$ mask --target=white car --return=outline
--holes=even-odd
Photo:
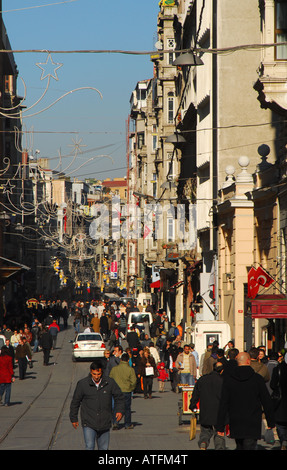
[[[128,333],[130,330],[132,325],[135,324],[141,328],[143,328],[145,319],[148,319],[149,327],[153,321],[153,318],[151,313],[149,312],[143,312],[133,311],[135,312],[131,312],[128,314],[127,327]]]
[[[76,361],[82,359],[92,359],[96,358],[103,357],[106,346],[100,333],[90,332],[92,333],[79,333],[73,343],[73,360]]]

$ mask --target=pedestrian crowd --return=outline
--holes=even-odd
[[[177,392],[180,379],[188,384],[194,384],[197,371],[197,359],[190,346],[182,343],[183,330],[182,326],[169,321],[165,312],[154,312],[152,306],[148,305],[144,311],[138,305],[112,303],[107,305],[100,301],[91,303],[84,313],[80,305],[76,305],[74,316],[74,326],[76,335],[80,330],[81,324],[85,331],[100,332],[104,337],[107,347],[102,359],[91,364],[89,376],[77,382],[70,408],[70,419],[74,428],[78,429],[79,423],[78,413],[81,408],[81,419],[86,448],[90,450],[95,448],[96,443],[99,450],[107,450],[109,444],[110,428],[107,424],[109,416],[113,431],[122,428],[133,429],[134,425],[131,420],[131,411],[133,393],[142,394],[144,399],[152,399],[154,380],[157,379],[159,392],[164,392],[166,383],[170,380],[172,392]],[[128,323],[130,312],[139,312],[143,314],[141,323]],[[146,313],[151,313],[152,321],[148,322]],[[124,417],[124,424],[120,425],[121,418]],[[116,383],[118,388],[113,388]],[[112,408],[107,404],[112,403]]]
[[[160,392],[164,391],[165,382],[172,378],[172,390],[176,393],[178,382],[178,367],[182,372],[182,379],[187,383],[194,384],[197,369],[195,356],[191,354],[189,344],[183,347],[182,340],[183,329],[181,325],[176,326],[174,322],[170,322],[165,312],[155,312],[152,306],[148,304],[144,311],[134,303],[105,303],[101,301],[92,301],[89,305],[78,301],[73,307],[73,311],[75,334],[79,333],[81,329],[100,333],[103,337],[107,346],[103,360],[103,376],[108,376],[113,366],[118,364],[123,353],[127,353],[129,357],[128,363],[135,370],[136,380],[135,391],[143,394],[145,399],[152,398],[153,379],[157,378],[160,383]],[[128,324],[129,312],[143,312],[143,322]],[[184,350],[188,352],[189,359],[188,363],[182,358],[182,369],[179,363]],[[152,322],[148,321],[144,314],[149,312],[152,316]]]
[[[60,323],[62,318],[63,323],[62,328],[67,328],[67,323],[69,314],[67,301],[58,301],[40,302],[37,307],[33,306],[29,308],[24,309],[21,322],[21,316],[17,317],[7,317],[7,321],[0,326],[0,334],[5,340],[5,344],[2,344],[0,358],[0,403],[4,406],[9,406],[11,398],[11,386],[15,379],[15,369],[18,368],[18,379],[24,381],[28,367],[33,369],[33,355],[41,351],[43,354],[43,365],[47,366],[49,362],[51,350],[56,349],[57,343],[57,336],[60,330]]]
[[[22,325],[2,324],[0,334],[5,337],[5,344],[1,347],[0,362],[0,402],[5,406],[10,406],[11,386],[15,379],[15,368],[19,368],[19,380],[24,380],[27,368],[33,366],[33,354],[43,351],[43,365],[49,365],[50,351],[56,348],[59,328],[67,328],[68,316],[72,317],[75,336],[82,330],[102,333],[106,346],[104,356],[91,364],[88,377],[79,381],[75,389],[70,409],[70,419],[75,429],[79,426],[78,414],[80,409],[86,449],[93,449],[97,443],[99,449],[108,449],[109,441],[110,423],[113,430],[134,428],[131,418],[132,397],[134,393],[142,394],[144,399],[151,399],[155,378],[161,394],[169,381],[172,392],[177,393],[185,386],[193,388],[189,410],[199,412],[200,433],[198,443],[200,449],[207,449],[213,437],[216,450],[225,450],[227,438],[235,439],[237,450],[257,449],[257,441],[262,438],[263,428],[261,424],[265,424],[264,437],[267,443],[272,443],[276,432],[282,450],[287,450],[287,357],[286,350],[268,354],[263,346],[251,348],[248,352],[240,352],[231,340],[222,348],[215,340],[200,358],[193,345],[183,342],[183,325],[168,320],[166,312],[153,311],[151,304],[147,306],[145,312],[151,314],[152,322],[144,314],[142,323],[128,324],[129,313],[143,310],[132,303],[105,303],[101,301],[65,303],[67,302],[48,302],[29,313],[31,318]]]
[[[268,444],[274,444],[276,432],[280,442],[281,450],[287,450],[287,364],[284,358],[286,351],[282,350],[277,353],[266,354],[265,346],[253,347],[247,352],[241,352],[234,347],[234,343],[231,340],[225,348],[221,349],[216,341],[207,349],[201,365],[201,375],[196,382],[190,402],[190,410],[195,411],[199,405],[200,434],[198,442],[200,450],[206,450],[213,438],[215,450],[224,450],[226,446],[226,437],[234,439],[236,443],[236,450],[258,450],[258,441],[263,437]]]

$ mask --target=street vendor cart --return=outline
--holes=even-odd
[[[182,396],[178,403],[178,407],[179,425],[183,425],[183,417],[186,416],[190,415],[191,416],[195,415],[198,420],[199,412],[199,404],[197,405],[197,409],[195,410],[190,410],[189,407],[190,402],[194,388],[194,386],[179,384],[178,389]]]

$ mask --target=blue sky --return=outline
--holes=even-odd
[[[100,179],[119,177],[126,175],[126,120],[128,116],[130,96],[138,81],[151,78],[153,74],[153,65],[148,55],[99,54],[51,53],[51,60],[58,66],[51,65],[50,72],[55,78],[45,77],[46,66],[36,65],[46,63],[47,53],[22,52],[13,54],[19,70],[18,94],[25,97],[24,105],[28,108],[23,113],[23,124],[28,136],[23,139],[23,146],[34,152],[39,149],[41,158],[51,158],[50,167],[65,170],[71,177],[78,176],[81,180],[88,176]],[[3,18],[13,51],[31,49],[57,51],[97,50],[150,51],[155,49],[158,6],[158,0],[78,0],[61,3],[56,0],[2,0]],[[73,164],[72,157],[66,156],[74,152],[75,145],[79,144],[81,152]],[[68,93],[79,88],[82,90]],[[60,166],[59,153],[62,157]]]

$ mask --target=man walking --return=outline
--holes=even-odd
[[[96,442],[97,441],[98,450],[108,450],[109,445],[110,431],[112,420],[112,398],[114,401],[114,408],[117,421],[121,420],[125,409],[124,402],[124,396],[120,388],[112,378],[108,377],[103,377],[102,365],[101,360],[91,363],[89,375],[85,378],[78,381],[70,406],[70,419],[74,428],[77,429],[79,425],[78,418],[79,409],[81,409],[81,422],[83,429],[86,450],[94,450]]]
[[[189,345],[184,345],[183,352],[178,355],[176,361],[175,366],[180,373],[180,383],[191,386],[195,384],[195,379],[197,374],[197,370],[196,361],[194,355],[190,351]]]
[[[28,361],[31,361],[32,357],[31,352],[31,350],[28,345],[25,337],[21,336],[19,340],[19,343],[16,349],[15,354],[15,362],[18,363],[19,367],[19,380],[23,380],[24,379],[26,374]]]
[[[42,349],[43,353],[43,364],[44,366],[48,366],[49,362],[50,354],[53,344],[53,340],[48,327],[44,327],[44,329],[39,339],[39,344]]]
[[[225,450],[225,440],[224,435],[222,436],[218,435],[215,428],[217,421],[217,416],[221,394],[223,379],[222,373],[224,368],[222,363],[219,362],[215,363],[213,371],[200,377],[196,383],[191,398],[189,407],[191,411],[195,410],[199,401],[200,403],[200,413],[199,417],[200,427],[200,433],[198,445],[201,450],[206,450],[208,447],[211,439],[213,436],[214,442],[215,450]]]
[[[48,328],[50,333],[52,337],[52,349],[56,349],[57,337],[58,333],[60,332],[60,328],[56,320],[57,319],[53,319],[53,321],[49,326]]]
[[[126,429],[134,429],[131,420],[131,411],[132,393],[136,387],[137,381],[136,375],[134,370],[129,364],[129,355],[126,353],[122,353],[120,364],[112,368],[110,373],[110,377],[114,379],[119,386],[124,395],[125,399],[125,418],[124,423]]]
[[[227,415],[230,429],[230,437],[236,440],[237,450],[256,450],[257,444],[257,440],[261,439],[262,411],[264,411],[267,422],[268,428],[274,428],[275,424],[273,407],[271,399],[263,378],[260,374],[256,373],[250,365],[251,362],[249,353],[242,352],[237,355],[238,368],[237,366],[225,376],[222,388],[222,392],[220,401],[216,428],[219,436],[224,436],[224,429]]]

